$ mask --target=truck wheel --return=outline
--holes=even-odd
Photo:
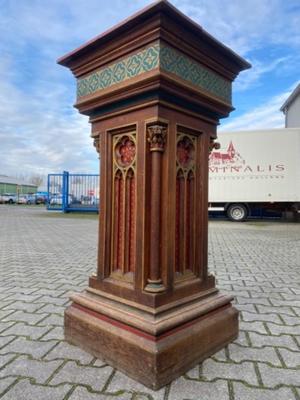
[[[229,206],[227,210],[227,215],[230,220],[236,222],[241,222],[245,220],[247,218],[248,214],[247,208],[244,205],[240,204],[233,204]]]
[[[13,204],[13,200],[11,199],[9,199],[8,203],[11,204]]]

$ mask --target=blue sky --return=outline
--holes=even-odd
[[[67,170],[74,172],[97,173],[98,169],[97,155],[92,145],[87,117],[81,116],[72,106],[75,101],[75,80],[68,70],[56,64],[56,59],[129,16],[151,2],[144,0],[127,1],[123,0],[12,0],[0,0],[0,116],[1,120],[0,131],[0,174],[27,176]],[[252,69],[242,73],[233,85],[233,103],[236,109],[229,118],[222,121],[219,130],[235,130],[284,127],[284,118],[279,108],[300,80],[300,0],[173,0],[172,3],[218,39],[252,63]]]

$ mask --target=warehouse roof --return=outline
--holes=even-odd
[[[295,99],[299,94],[300,96],[300,82],[288,98],[284,103],[280,109],[280,111],[285,111]]]
[[[26,182],[22,180],[17,178],[11,177],[4,175],[0,175],[0,183],[11,184],[15,184],[21,186],[26,186],[37,187],[37,185],[27,182]]]

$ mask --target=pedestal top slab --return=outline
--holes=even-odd
[[[180,97],[180,91],[189,92],[192,97],[190,101],[202,101],[208,108],[221,107],[220,116],[224,116],[233,109],[231,103],[231,84],[233,80],[240,71],[249,68],[250,64],[210,35],[199,25],[187,17],[165,0],[161,0],[152,4],[109,30],[59,59],[58,63],[71,69],[77,80],[77,98],[76,105],[80,111],[89,115],[97,109],[111,103],[115,103],[119,93],[126,99],[139,95],[152,96],[154,91],[157,96],[167,95],[172,96],[176,91],[176,96]]]

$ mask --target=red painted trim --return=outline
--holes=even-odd
[[[130,332],[149,340],[154,341],[156,341],[156,337],[152,335],[130,326],[118,321],[98,312],[96,312],[80,305],[74,302],[71,306],[78,309],[96,318],[104,321],[111,324],[112,325]]]
[[[74,302],[71,306],[96,318],[104,321],[112,325],[125,330],[132,333],[151,341],[156,342],[164,338],[174,334],[195,324],[201,320],[203,320],[209,317],[230,307],[231,307],[231,304],[228,304],[217,309],[203,316],[196,318],[192,320],[169,331],[157,336],[152,335],[141,330],[125,324],[121,322],[111,318],[105,315],[82,306]]]

